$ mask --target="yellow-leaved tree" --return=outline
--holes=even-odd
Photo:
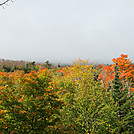
[[[112,102],[112,98],[111,98],[109,93],[103,87],[100,82],[96,80],[94,76],[95,76],[96,70],[93,64],[88,64],[89,60],[83,60],[79,59],[79,60],[74,62],[72,67],[63,68],[62,70],[58,71],[59,76],[55,76],[55,81],[59,87],[60,89],[59,95],[60,99],[64,101],[64,106],[61,111],[61,115],[62,123],[65,125],[72,124],[73,128],[76,133],[110,133],[115,132],[117,131],[115,126],[117,122],[115,121],[116,119],[114,115],[116,113],[112,113],[114,106]]]

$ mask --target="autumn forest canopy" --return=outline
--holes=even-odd
[[[72,66],[62,66],[59,64],[56,66],[52,65],[48,60],[43,64],[38,64],[35,62],[9,62],[1,61],[0,64],[0,134],[19,134],[51,134],[86,134],[84,133],[93,134],[133,134],[134,132],[134,65],[127,55],[122,54],[117,58],[110,59],[113,63],[109,65],[100,64],[96,66],[93,64],[89,64],[89,60],[83,60],[81,59],[74,61]]]

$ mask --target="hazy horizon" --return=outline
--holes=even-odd
[[[0,46],[0,58],[2,59],[31,61],[42,62],[49,60],[51,62],[57,64],[59,63],[64,64],[71,64],[75,60],[79,58],[84,59],[89,59],[90,62],[110,64],[112,63],[112,59],[120,56],[120,54],[128,54],[129,58],[134,62],[134,55],[133,51],[134,47],[134,41],[133,37],[134,33],[134,0],[125,1],[127,0],[100,0],[58,0],[41,0],[35,1],[31,0],[27,1],[28,0],[19,1],[21,0],[17,0],[13,3],[9,2],[10,5],[3,9],[1,6],[0,11],[0,35],[1,39]]]

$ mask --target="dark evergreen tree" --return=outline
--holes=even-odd
[[[52,64],[47,60],[45,63],[46,68],[51,69],[52,68]]]
[[[134,132],[134,112],[133,101],[134,103],[133,98],[133,94],[129,95],[128,94],[128,87],[124,87],[122,83],[119,78],[118,68],[118,64],[116,62],[115,69],[115,77],[113,81],[112,92],[112,94],[115,104],[117,104],[117,110],[116,108],[117,116],[118,119],[120,123],[119,129],[120,128],[119,132],[120,134],[125,133],[125,134],[127,133],[131,134],[131,133],[133,134]],[[125,88],[124,90],[122,89]]]
[[[27,66],[22,68],[22,70],[25,72],[23,73],[27,73],[31,72],[31,69],[28,62],[26,65]]]
[[[4,65],[3,64],[2,70],[3,68],[4,72],[10,72],[11,71],[11,67]]]
[[[58,66],[60,69],[61,66],[59,62]]]
[[[15,64],[13,68],[11,71],[11,72],[15,72],[13,71],[17,70],[17,66]]]

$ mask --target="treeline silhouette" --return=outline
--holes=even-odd
[[[8,60],[2,59],[0,61],[0,71],[3,72],[14,72],[16,70],[22,70],[25,72],[23,73],[28,73],[35,70],[36,71],[38,71],[39,67],[40,69],[49,68],[47,69],[55,68],[56,66],[50,63],[48,60],[43,63],[37,63],[34,61],[30,62],[21,60],[21,61]],[[60,67],[60,64],[58,64],[58,67]]]

